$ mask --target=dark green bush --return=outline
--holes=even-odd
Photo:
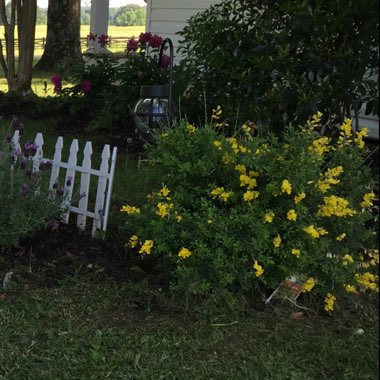
[[[224,0],[207,10],[192,17],[183,31],[179,33],[182,37],[180,51],[184,56],[182,67],[196,99],[206,93],[206,103],[212,105],[221,104],[225,112],[234,118],[238,115],[244,120],[248,120],[277,129],[290,122],[304,123],[310,114],[320,111],[335,124],[340,123],[367,101],[367,111],[378,113],[378,84],[369,78],[378,71],[378,2],[374,0],[352,1],[335,0],[319,1],[277,0],[268,2],[263,0]]]

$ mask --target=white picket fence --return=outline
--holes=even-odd
[[[66,187],[64,201],[62,208],[66,210],[63,216],[63,222],[68,223],[70,214],[71,213],[77,214],[76,219],[77,226],[82,230],[86,229],[87,218],[93,219],[92,224],[92,236],[94,236],[97,230],[106,231],[108,219],[117,153],[117,147],[113,148],[111,157],[110,145],[106,144],[102,152],[99,170],[93,169],[91,161],[93,152],[91,142],[86,142],[83,152],[83,158],[82,165],[77,165],[77,157],[79,149],[78,139],[74,139],[71,144],[67,163],[62,161],[63,138],[59,136],[56,142],[53,160],[43,157],[43,150],[44,142],[42,133],[38,133],[34,141],[37,146],[37,151],[33,158],[33,171],[40,171],[40,164],[52,161],[51,175],[50,177],[49,188],[53,189],[54,184],[58,182],[61,169],[66,170],[64,184],[71,178],[71,185]],[[88,211],[89,203],[90,180],[93,176],[98,177],[96,197],[95,203],[93,211]],[[80,173],[79,193],[81,195],[77,206],[72,205],[74,184],[76,179],[76,173]],[[18,129],[16,130],[12,139],[14,148],[22,150],[19,142],[20,138]]]

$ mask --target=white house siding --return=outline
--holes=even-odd
[[[211,5],[220,2],[217,0],[147,0],[147,10],[146,31],[151,33],[160,35],[164,38],[170,38],[173,42],[175,53],[179,45],[180,36],[176,35],[175,33],[182,30],[186,25],[190,17],[209,8]],[[180,58],[177,52],[175,55],[175,59],[177,62]]]

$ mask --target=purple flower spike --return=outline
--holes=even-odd
[[[24,183],[22,186],[22,194],[23,196],[27,196],[28,194],[30,189],[30,185],[28,183]]]
[[[72,176],[68,176],[66,183],[66,186],[69,187],[72,185],[73,176],[72,178]]]
[[[52,189],[57,189],[59,185],[58,186],[58,182],[55,182],[52,187],[54,188]]]

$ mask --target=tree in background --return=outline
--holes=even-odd
[[[80,41],[80,0],[49,0],[48,10],[47,33],[46,43],[43,55],[36,65],[34,70],[45,71],[50,71],[59,67],[65,69],[74,63],[81,62],[82,60]]]
[[[20,0],[11,0],[10,5],[10,12],[7,17],[5,0],[0,0],[0,17],[4,26],[5,56],[3,50],[4,48],[2,39],[0,42],[0,64],[7,80],[8,88],[9,92],[26,93],[31,92],[32,71],[33,66],[35,30],[37,4],[37,0],[30,0],[26,1]],[[15,34],[16,24],[19,38],[17,68],[16,67],[15,38]]]
[[[128,4],[128,5],[118,8],[113,17],[110,21],[110,24],[118,26],[137,26],[145,24],[146,16],[146,7],[141,7],[137,5],[133,4]]]

